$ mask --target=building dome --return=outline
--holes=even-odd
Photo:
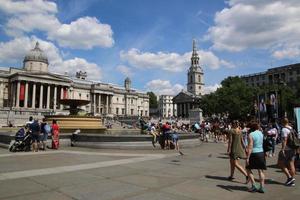
[[[40,43],[36,42],[35,48],[29,51],[25,57],[23,62],[23,66],[25,70],[29,71],[44,72],[48,72],[48,63],[49,65],[48,59],[45,53],[40,49],[39,44]]]
[[[124,82],[124,86],[126,90],[130,90],[131,86],[131,81],[129,77],[127,77]]]
[[[24,60],[24,62],[31,61],[35,61],[42,62],[48,64],[48,59],[45,53],[40,49],[39,44],[40,43],[36,42],[35,48],[29,51],[25,57]]]

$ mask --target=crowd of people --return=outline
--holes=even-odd
[[[212,140],[215,142],[221,142],[228,143],[227,153],[230,159],[230,174],[227,180],[233,180],[234,178],[235,169],[238,169],[245,177],[246,183],[250,183],[249,192],[256,192],[265,193],[265,170],[267,169],[266,158],[275,156],[275,152],[276,144],[278,144],[280,149],[278,153],[277,165],[284,173],[286,177],[285,186],[295,186],[296,162],[299,158],[300,149],[299,146],[300,137],[286,118],[284,118],[281,124],[275,122],[271,122],[267,124],[259,123],[255,121],[245,122],[234,121],[230,122],[217,121],[207,121],[194,125],[195,132],[198,132],[201,136],[201,140],[205,141]],[[258,170],[258,176],[259,184],[256,183],[256,180],[253,174],[253,170]],[[246,160],[245,165],[240,163],[241,158]]]
[[[27,135],[29,136],[32,151],[34,152],[38,152],[40,150],[46,150],[46,148],[57,149],[59,148],[59,127],[56,120],[52,120],[52,124],[48,124],[44,118],[40,122],[38,119],[34,119],[32,118],[34,117],[30,116],[24,127],[21,128],[18,132],[18,133],[22,132],[25,134],[24,137]],[[47,140],[50,135],[51,137],[52,143],[51,147],[47,145]]]

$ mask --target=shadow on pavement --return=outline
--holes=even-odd
[[[229,159],[229,157],[228,156],[224,157],[226,156],[219,156],[216,158],[225,159]]]
[[[268,165],[267,168],[269,168],[280,169],[277,164],[272,164],[274,165]]]
[[[225,181],[229,181],[228,178],[228,177],[215,176],[207,175],[204,177],[211,179],[220,180]]]
[[[284,183],[276,181],[272,179],[266,179],[265,182],[265,184],[271,184],[284,185]]]
[[[217,187],[219,187],[228,191],[232,192],[236,190],[241,191],[246,191],[249,189],[245,186],[239,186],[225,185],[217,185]]]

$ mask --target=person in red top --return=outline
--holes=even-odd
[[[59,147],[59,127],[56,120],[53,120],[52,127],[52,149],[58,149]]]

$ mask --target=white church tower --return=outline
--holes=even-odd
[[[192,93],[197,96],[198,96],[202,95],[204,83],[203,76],[204,75],[203,70],[200,66],[199,63],[199,56],[197,52],[196,42],[197,41],[193,40],[193,50],[191,60],[191,65],[188,71],[187,77],[188,75],[187,91]]]

